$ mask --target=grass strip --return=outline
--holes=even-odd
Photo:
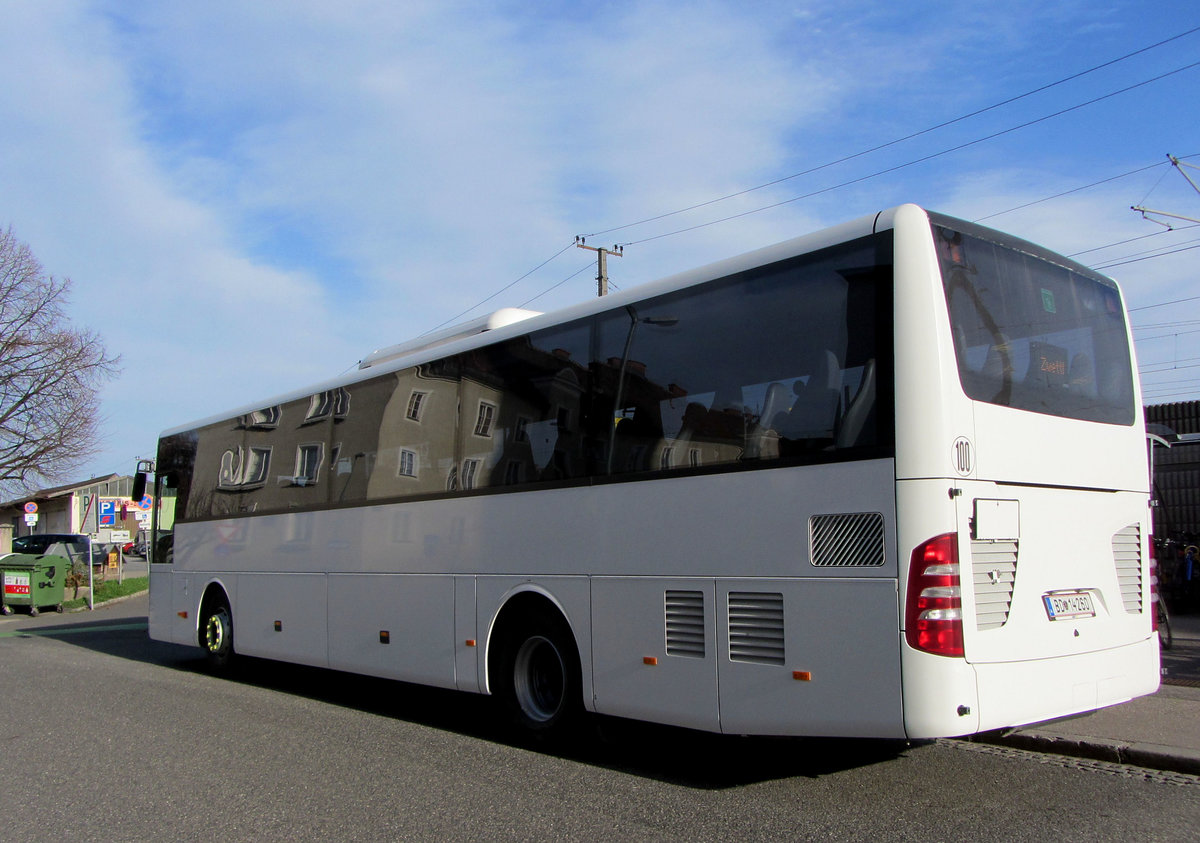
[[[94,583],[94,606],[110,600],[139,593],[147,590],[149,586],[149,577],[144,577],[126,578],[121,584],[114,580]],[[64,610],[69,611],[87,606],[87,601],[83,598],[64,601]]]

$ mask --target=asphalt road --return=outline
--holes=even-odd
[[[147,638],[145,597],[77,615],[14,616],[0,622],[0,840],[442,840],[446,839],[687,840],[1200,840],[1200,779],[953,741],[910,746],[864,741],[729,738],[613,720],[598,721],[580,745],[555,751],[514,738],[488,698],[248,659],[226,679],[207,675],[196,651],[152,642]]]

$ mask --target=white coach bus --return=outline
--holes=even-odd
[[[924,738],[972,733],[1088,711],[1155,691],[1159,680],[1158,641],[1152,630],[1146,446],[1130,333],[1120,291],[1112,281],[1029,242],[907,205],[546,316],[517,310],[367,357],[354,375],[165,432],[158,446],[150,617],[152,638],[203,648],[217,665],[235,653],[500,696],[530,730],[558,730],[585,710],[724,733]]]

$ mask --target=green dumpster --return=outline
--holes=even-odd
[[[63,611],[65,577],[71,565],[64,556],[24,554],[17,553],[0,557],[0,573],[3,583],[3,590],[0,594],[0,611],[5,615],[11,614],[15,606],[28,607],[30,614],[36,616],[40,607],[52,606],[59,612]]]

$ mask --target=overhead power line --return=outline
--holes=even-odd
[[[521,276],[469,308],[431,328],[419,336],[424,336],[459,319],[517,284],[551,262],[574,246],[575,242],[572,242],[538,265]]]
[[[1191,297],[1183,298],[1151,305],[1147,305],[1129,309],[1129,313],[1160,307],[1167,306],[1200,300],[1200,296],[1193,296]]]
[[[1139,258],[1152,258],[1187,250],[1179,248],[1189,244],[1200,243],[1200,238],[1195,238],[1183,241],[1167,246],[1163,246],[1110,259],[1108,263],[1095,267],[1119,265],[1130,263]]]
[[[1073,258],[1085,254],[1135,242],[1152,237],[1157,237],[1177,231],[1183,231],[1191,228],[1200,227],[1200,223],[1189,226],[1183,226],[1179,228],[1171,230],[1161,230],[1115,242],[1072,253],[1066,256]]]
[[[1061,85],[1199,32],[1200,27],[1195,27],[1178,34],[1102,63],[998,102],[909,134],[817,166],[752,187],[676,210],[600,231],[585,236],[598,236],[671,217],[763,189],[850,161],[967,120]],[[1197,62],[1053,113],[923,157],[780,202],[708,222],[620,245],[629,245],[651,241],[726,222],[855,184],[931,160],[1062,115],[1152,83],[1197,66]],[[526,273],[474,305],[425,332],[429,333],[453,322],[511,288],[561,255],[574,244],[569,244]],[[1044,201],[1150,169],[1157,163],[1037,201]],[[582,268],[528,300],[526,304],[548,293],[579,274]],[[1019,209],[1014,208],[981,218],[985,219]]]
[[[590,261],[582,266],[577,270],[550,287],[522,303],[519,306],[523,308],[545,295],[546,295],[579,275],[593,266]],[[610,286],[617,287],[610,282]]]
[[[695,210],[770,187],[850,161],[922,136],[1005,106],[1106,68],[1200,31],[1200,27],[1196,27],[1171,37],[1102,63],[1023,93],[909,134],[790,175],[781,177],[761,184],[689,206],[585,235],[589,237],[599,236],[653,222]]]
[[[1200,66],[1200,60],[1134,84],[1010,127],[921,157],[795,197],[707,222],[624,243],[623,246],[636,245],[708,227],[741,218],[860,183],[947,155],[1046,121],[1050,120],[1157,82],[1169,77]]]
[[[1187,246],[1157,253],[1143,257],[1136,257],[1126,260],[1120,260],[1109,263],[1099,265],[1093,268],[1097,270],[1101,270],[1130,264],[1152,259],[1171,255],[1200,248],[1200,244]]]
[[[974,219],[973,222],[979,222],[1013,212],[1079,192],[1107,183],[1155,168],[1167,166],[1167,162],[1156,162],[1156,163],[1135,169],[1107,178],[1074,188],[1049,196],[1001,211],[996,212]]]

